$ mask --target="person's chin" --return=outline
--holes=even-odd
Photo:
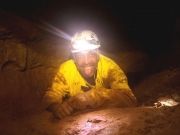
[[[81,74],[82,73],[84,77],[89,78],[93,77],[95,69],[93,68],[95,67],[88,66],[90,67],[85,67],[81,70]]]
[[[95,74],[91,71],[84,71],[83,74],[86,78],[89,78],[93,76]]]
[[[93,77],[94,74],[85,74],[83,75],[87,78],[89,78]]]
[[[84,73],[88,76],[93,76],[94,72],[94,67],[87,67],[84,69]]]

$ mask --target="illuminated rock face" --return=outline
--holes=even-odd
[[[178,68],[174,68],[172,69],[168,69],[152,75],[144,79],[140,84],[136,86],[135,91],[136,97],[140,100],[138,101],[146,105],[152,105],[153,103],[159,101],[157,100],[164,97],[166,99],[172,98],[178,101],[179,103],[180,99],[180,90],[179,92],[180,85],[179,81],[180,75],[180,69]]]
[[[157,135],[161,134],[166,135],[172,134],[175,135],[179,135],[180,131],[179,128],[180,120],[179,122],[180,114],[180,107],[178,106],[175,108],[163,108],[157,109],[150,107],[126,108],[123,109],[119,108],[104,109],[90,112],[86,112],[78,114],[65,118],[60,121],[52,118],[51,114],[45,112],[18,119],[19,120],[9,120],[4,122],[4,125],[0,126],[4,129],[0,133],[6,133],[17,135],[21,135],[26,134],[35,135],[33,134],[42,135],[44,134],[49,135],[72,135],[76,134],[81,135],[95,134],[102,135],[121,135],[119,134],[143,135],[148,134]],[[11,130],[7,129],[11,128]]]

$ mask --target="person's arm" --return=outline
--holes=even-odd
[[[54,104],[53,108],[56,108],[53,115],[61,119],[62,118],[73,113],[74,112],[86,109],[104,107],[131,107],[136,106],[136,99],[128,85],[127,78],[123,72],[116,64],[112,64],[111,68],[108,71],[108,75],[106,79],[110,88],[101,88],[95,89],[95,88],[83,93],[77,95],[70,98],[62,103],[62,99],[59,99],[55,98],[56,100],[60,100],[62,104]],[[66,89],[64,80],[60,77],[58,77],[57,81],[54,82],[54,86],[55,88],[59,88],[63,87]],[[47,95],[61,95],[62,98],[62,91],[58,91],[58,93],[54,91],[50,91],[54,94],[49,94]],[[47,96],[50,97],[55,97],[53,96]],[[60,84],[59,82],[60,79]]]
[[[89,108],[108,107],[110,106],[121,107],[132,107],[136,106],[137,103],[136,98],[132,92],[128,85],[127,77],[117,64],[113,63],[112,62],[111,66],[108,71],[108,75],[105,81],[109,84],[107,85],[111,88],[105,88],[93,89],[89,91],[71,98],[68,102],[72,105],[74,109],[79,110],[81,110]]]
[[[68,100],[66,102],[71,105],[72,108],[77,111],[87,109],[99,108],[104,107],[135,107],[136,105],[136,98],[133,96],[129,95],[129,92],[122,91],[118,90],[102,88],[98,88],[100,89],[91,89],[90,91],[76,95],[77,96],[72,97]]]
[[[55,76],[52,83],[51,87],[47,90],[43,98],[43,108],[44,108],[51,112],[55,112],[59,107],[59,105],[61,105],[63,101],[63,99],[66,95],[68,93],[69,87],[63,73],[62,69],[60,68],[58,72]]]
[[[121,96],[122,94],[125,99],[126,97],[126,101],[129,105],[130,106],[135,106],[137,103],[136,98],[133,93],[128,84],[128,80],[124,72],[123,71],[116,63],[112,62],[112,66],[110,68],[108,72],[108,77],[107,77],[110,87],[113,91],[111,91],[115,94],[121,93]]]

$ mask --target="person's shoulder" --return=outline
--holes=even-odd
[[[70,70],[70,69],[75,67],[75,64],[73,60],[71,59],[70,59],[66,61],[61,64],[60,67],[61,70]]]
[[[100,54],[100,60],[102,63],[111,64],[115,64],[115,61],[111,59],[111,58],[106,56],[102,54]]]
[[[101,67],[102,68],[107,69],[105,70],[116,69],[121,69],[122,70],[119,64],[117,63],[111,58],[101,54],[100,56],[100,60],[99,64]]]
[[[65,66],[74,64],[74,61],[71,59],[64,61],[61,65],[61,66]]]

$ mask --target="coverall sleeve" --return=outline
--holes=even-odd
[[[109,83],[110,87],[110,89],[118,90],[125,93],[131,97],[134,98],[136,97],[134,95],[128,84],[128,80],[127,77],[123,71],[116,63],[112,62],[111,66],[108,72],[108,76],[107,79]]]
[[[112,98],[116,98],[116,99],[118,103],[118,95],[120,95],[119,100],[121,103],[120,98],[124,98],[124,102],[127,102],[131,107],[131,105],[133,106],[137,104],[136,98],[133,93],[131,89],[128,84],[128,80],[127,77],[123,71],[116,63],[112,61],[112,64],[108,72],[108,77],[107,77],[110,87],[111,90],[108,93],[111,99]]]
[[[71,101],[70,101],[74,108],[78,110],[82,110],[88,108],[110,107],[133,107],[137,105],[137,103],[136,99],[129,86],[128,85],[127,77],[117,64],[113,63],[112,62],[111,67],[109,67],[107,79],[106,81],[109,83],[109,87],[107,88],[104,87],[100,88],[94,88],[91,90],[82,94],[80,94],[72,98]]]
[[[50,105],[58,103],[58,104],[60,103],[61,105],[63,98],[67,92],[67,91],[69,88],[67,84],[67,82],[64,76],[62,69],[60,68],[58,72],[55,76],[52,83],[51,87],[49,88],[45,94],[44,98],[43,99],[43,103],[46,109],[47,108],[50,106]]]

